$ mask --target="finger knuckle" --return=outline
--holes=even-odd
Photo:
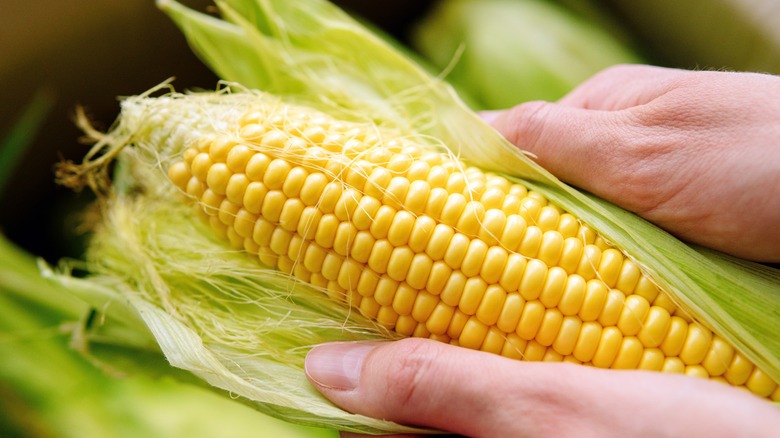
[[[518,105],[509,110],[509,119],[514,123],[507,139],[512,143],[521,148],[525,146],[536,144],[539,140],[544,130],[545,113],[545,109],[548,103],[540,101],[535,101]]]
[[[435,373],[436,364],[435,359],[437,355],[434,341],[410,338],[398,341],[396,345],[397,350],[394,354],[396,359],[390,362],[388,372],[392,379],[387,389],[389,398],[403,405],[413,405],[427,393],[423,389]]]

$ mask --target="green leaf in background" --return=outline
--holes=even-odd
[[[448,71],[447,80],[477,103],[477,109],[508,108],[524,101],[537,100],[557,100],[584,80],[603,69],[616,64],[641,62],[639,56],[633,53],[629,46],[604,28],[600,22],[591,21],[551,1],[543,0],[453,0],[440,2],[416,28],[411,43],[435,66]]]
[[[691,69],[720,69],[780,74],[780,0],[688,0],[668,1],[646,0],[602,0],[634,34],[660,64]]]
[[[51,92],[45,89],[39,89],[20,115],[19,119],[13,126],[10,132],[6,134],[0,143],[0,196],[2,196],[8,181],[23,155],[24,151],[28,149],[53,106],[56,100]]]
[[[123,351],[121,355],[132,356],[137,369],[146,371],[123,376],[109,375],[71,347],[72,336],[89,307],[66,289],[41,276],[36,260],[0,236],[0,363],[0,436],[11,437],[101,438],[105,437],[128,438],[143,437],[158,438],[209,438],[221,436],[240,437],[264,436],[287,438],[317,438],[336,437],[335,432],[289,424],[269,417],[204,388],[182,382],[179,375],[163,361],[160,353],[145,355],[136,350]],[[120,344],[104,344],[108,338],[102,337],[102,349],[128,350]],[[92,347],[101,349],[101,337]]]

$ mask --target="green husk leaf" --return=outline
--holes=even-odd
[[[581,218],[624,249],[698,318],[737,345],[775,379],[780,380],[780,347],[775,335],[780,300],[778,271],[750,263],[750,269],[691,248],[634,215],[563,184],[504,139],[463,104],[449,85],[430,75],[329,3],[319,0],[231,0],[217,3],[227,21],[219,21],[166,0],[157,2],[180,26],[197,53],[229,83],[215,93],[169,94],[159,98],[137,97],[126,99],[117,128],[95,146],[119,154],[124,171],[114,183],[126,189],[107,200],[106,217],[91,245],[86,265],[94,280],[111,287],[113,295],[138,311],[169,361],[265,412],[296,422],[353,431],[403,433],[423,431],[351,414],[336,408],[310,387],[303,376],[303,360],[310,346],[332,340],[388,339],[392,335],[319,291],[257,264],[243,252],[231,250],[198,221],[169,184],[164,168],[182,152],[181,146],[203,134],[221,131],[239,116],[250,100],[269,99],[307,105],[341,119],[372,123],[436,148],[446,147],[470,163],[520,179]],[[729,296],[748,298],[726,305]]]

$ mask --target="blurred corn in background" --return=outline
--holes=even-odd
[[[581,1],[490,0],[486,1],[336,2],[376,25],[405,44],[419,50],[435,69],[450,79],[476,108],[509,106],[525,99],[556,99],[591,73],[612,63],[640,60],[659,65],[780,72],[780,2],[773,0],[691,0],[671,2],[601,0]],[[76,158],[84,152],[73,119],[75,105],[84,105],[90,117],[104,130],[117,113],[116,96],[133,95],[175,75],[177,88],[213,88],[217,78],[194,57],[178,31],[151,1],[132,0],[116,4],[94,0],[81,1],[76,7],[66,2],[40,0],[6,4],[0,20],[0,79],[5,91],[0,109],[0,136],[17,139],[15,152],[0,153],[4,185],[0,187],[0,231],[30,253],[53,262],[64,256],[81,257],[82,209],[91,199],[88,194],[77,195],[53,185],[52,167],[61,157]],[[151,411],[130,408],[137,402],[152,406],[168,393],[175,399],[178,385],[146,380],[138,384],[108,376],[70,349],[69,340],[92,314],[86,305],[63,298],[51,302],[33,297],[32,291],[62,296],[38,282],[33,260],[8,247],[1,254],[0,290],[8,315],[3,314],[0,335],[1,360],[0,391],[4,399],[0,436],[117,436],[124,429],[152,436],[175,436],[170,425],[203,416],[196,406],[177,409],[178,418],[161,425]],[[206,11],[209,0],[187,1],[191,7]],[[489,20],[504,15],[509,23],[521,22],[522,27]],[[96,419],[112,433],[85,424]],[[28,104],[37,109],[28,119],[22,116]],[[523,16],[489,12],[501,7]],[[246,431],[262,427],[247,420]],[[181,401],[167,400],[161,404],[179,406]],[[14,273],[33,280],[19,283]],[[205,426],[198,428],[207,436],[213,429]],[[138,429],[126,428],[125,423],[139,425]],[[190,388],[181,390],[191,401],[190,392]],[[22,260],[24,269],[11,260]],[[554,73],[579,72],[572,76]],[[210,406],[207,400],[196,405]]]

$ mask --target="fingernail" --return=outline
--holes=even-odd
[[[321,386],[332,389],[345,390],[351,390],[356,388],[359,382],[363,363],[367,354],[378,345],[374,342],[333,342],[316,346],[306,355],[304,368],[307,375],[312,381]]]

